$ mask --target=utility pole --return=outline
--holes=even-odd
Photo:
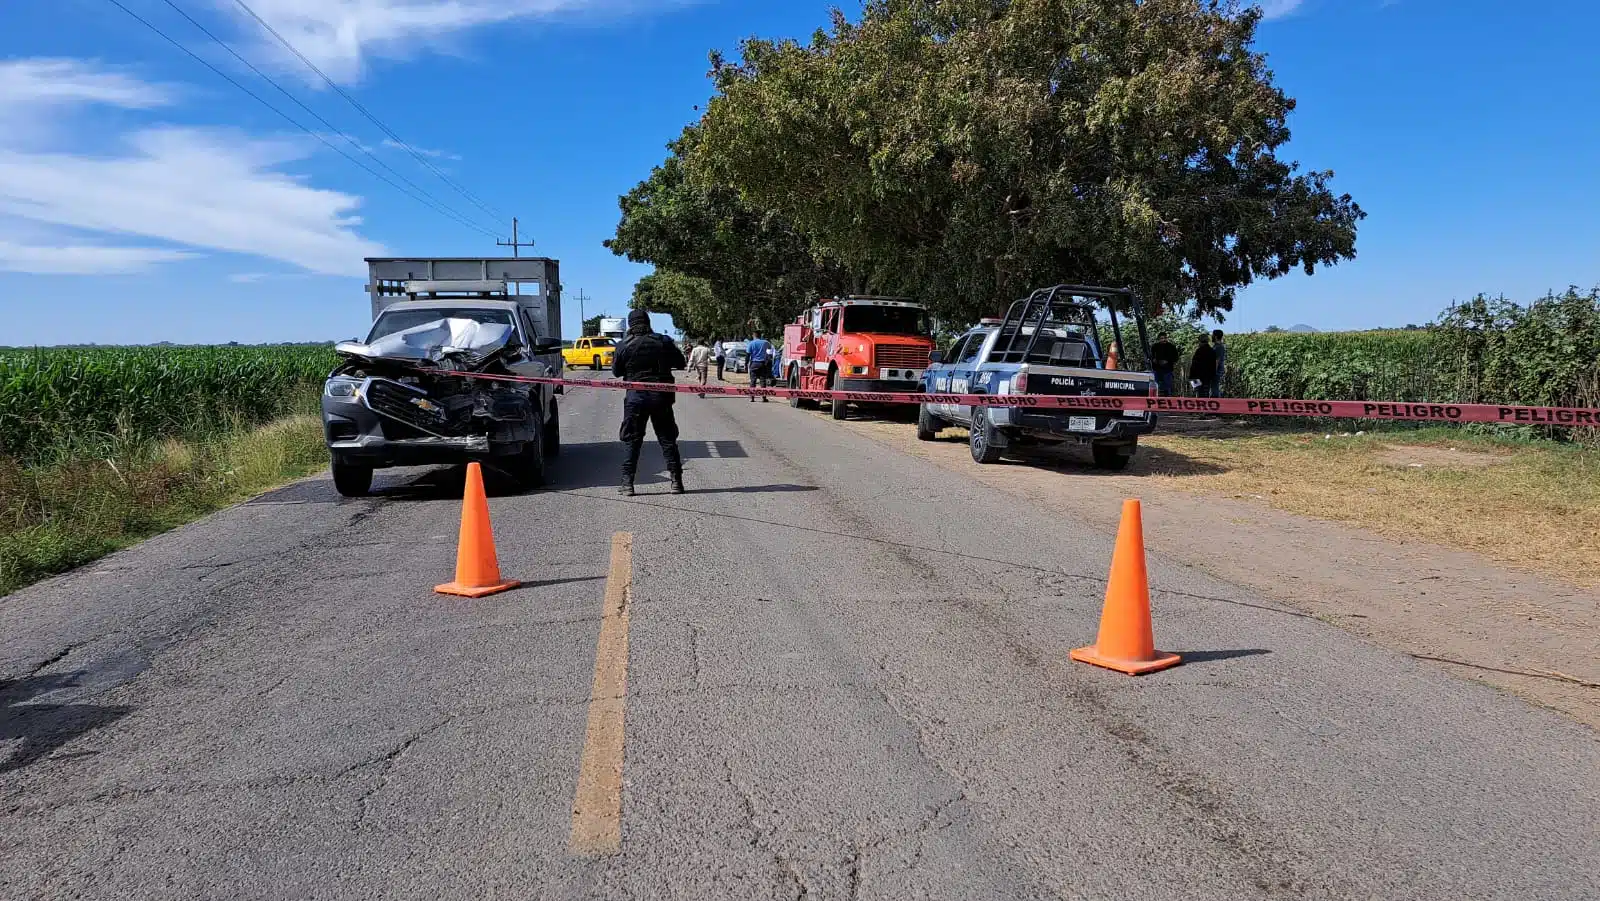
[[[589,298],[584,294],[582,289],[578,289],[575,296],[580,305],[580,333],[582,329],[582,325],[585,321],[584,310],[584,302]]]
[[[519,249],[523,246],[533,247],[535,242],[531,241],[527,242],[520,242],[518,234],[518,219],[513,217],[513,237],[512,242],[496,241],[497,246],[508,246],[512,248],[514,258],[520,257]]]

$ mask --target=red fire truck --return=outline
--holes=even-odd
[[[863,296],[850,296],[818,302],[785,328],[783,357],[787,387],[805,390],[841,390],[875,392],[910,392],[920,390],[920,381],[934,346],[927,309],[907,299]],[[832,418],[844,419],[848,405],[840,400],[832,402]],[[791,406],[807,406],[810,402],[793,397]]]

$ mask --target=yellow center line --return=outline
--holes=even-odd
[[[598,643],[586,734],[574,804],[570,848],[574,854],[595,855],[615,854],[620,850],[625,696],[627,672],[629,607],[631,591],[631,533],[619,532],[613,535],[605,594],[603,619]]]

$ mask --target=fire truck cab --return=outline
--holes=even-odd
[[[809,308],[785,328],[784,345],[786,387],[802,390],[838,390],[872,392],[909,392],[918,390],[934,346],[928,314],[922,305],[902,298],[850,296],[824,300]],[[832,417],[843,420],[849,406],[841,401],[833,401]],[[790,405],[805,406],[811,402],[795,396]]]

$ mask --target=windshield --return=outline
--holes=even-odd
[[[467,319],[483,324],[515,326],[510,312],[506,310],[492,309],[413,308],[413,309],[385,311],[374,324],[366,343],[371,344],[384,337],[419,326],[444,319]]]
[[[928,334],[927,317],[924,310],[912,307],[862,305],[858,306],[844,306],[842,331],[847,332],[922,336]]]

